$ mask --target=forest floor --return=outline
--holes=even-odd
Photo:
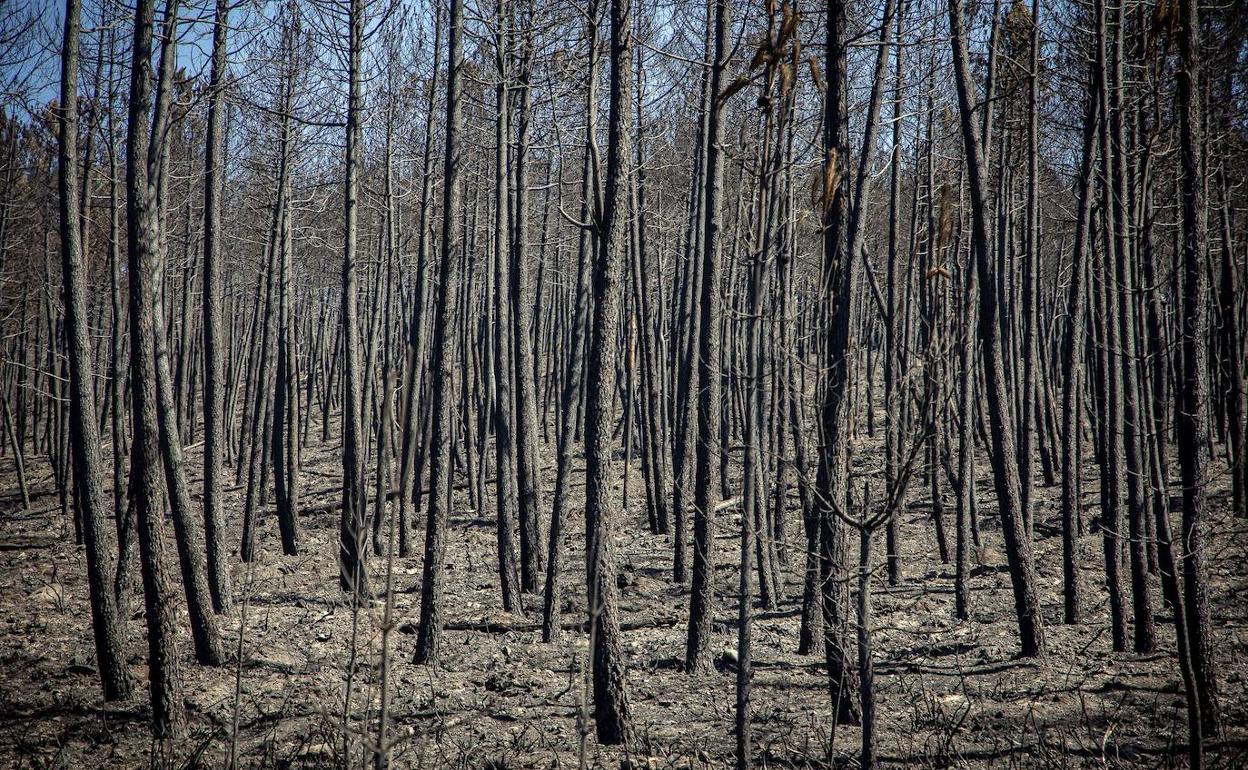
[[[240,767],[341,767],[347,673],[354,666],[350,731],[375,733],[382,602],[353,613],[338,585],[336,510],[303,517],[303,556],[282,557],[273,516],[261,519],[258,558],[251,568],[235,567],[234,586],[248,606],[241,664],[212,669],[194,664],[183,609],[182,668],[192,737],[156,751],[150,737],[145,686],[126,704],[103,704],[94,662],[84,558],[60,509],[46,462],[28,468],[33,510],[21,511],[11,457],[0,468],[0,767],[224,767],[237,693]],[[988,472],[978,479],[985,545],[974,573],[971,622],[953,620],[953,566],[939,563],[926,494],[914,490],[902,525],[906,581],[895,589],[878,580],[874,593],[873,634],[881,765],[910,767],[1184,767],[1185,717],[1169,611],[1157,610],[1158,650],[1150,655],[1111,654],[1098,534],[1081,538],[1086,623],[1061,626],[1061,539],[1056,507],[1058,489],[1037,484],[1036,546],[1049,655],[1043,660],[1018,659],[1013,603]],[[527,618],[500,611],[492,512],[469,511],[467,497],[458,492],[449,537],[442,666],[435,669],[410,664],[419,605],[420,557],[395,560],[394,578],[397,630],[392,636],[393,766],[423,768],[568,768],[711,768],[732,764],[735,674],[725,670],[693,680],[681,672],[689,591],[669,583],[671,543],[647,531],[642,481],[634,462],[629,504],[618,522],[618,560],[629,579],[620,596],[630,698],[637,740],[630,750],[599,746],[579,730],[587,638],[569,629],[555,645],[540,642],[540,596],[526,596]],[[831,726],[827,675],[818,656],[796,655],[801,595],[801,551],[793,550],[780,609],[755,614],[754,734],[758,767],[827,767],[829,746],[838,763],[854,766],[860,734],[857,728]],[[1230,519],[1225,476],[1214,484],[1207,560],[1225,735],[1207,745],[1211,767],[1248,768],[1248,522]],[[738,516],[725,512],[716,522],[716,650],[736,648]],[[336,440],[305,450],[303,505],[333,501],[338,459]],[[568,534],[565,629],[585,617],[579,501]],[[130,601],[126,616],[131,667],[142,681],[146,655],[141,597]],[[238,648],[241,599],[220,625],[229,651]],[[1089,517],[1096,508],[1095,466],[1088,465],[1083,492]],[[230,487],[226,506],[236,528],[243,504],[242,490]],[[187,462],[198,490],[200,447],[192,446]],[[354,740],[351,766],[364,766],[365,744]],[[789,538],[800,543],[801,527],[792,511]],[[373,559],[374,581],[384,576],[384,561]]]

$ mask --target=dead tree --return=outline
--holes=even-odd
[[[587,382],[585,451],[586,475],[587,598],[593,692],[593,713],[598,741],[603,744],[624,744],[631,738],[631,722],[619,625],[613,531],[618,512],[611,489],[613,405],[617,356],[617,327],[620,321],[620,287],[627,230],[627,207],[630,111],[631,41],[630,3],[626,0],[611,0],[610,75],[608,118],[608,139],[603,204],[596,226],[599,234],[592,269],[593,308],[586,370]]]
[[[456,306],[458,273],[463,252],[461,225],[462,183],[460,176],[460,136],[463,53],[463,0],[450,0],[449,21],[447,95],[442,214],[442,233],[433,327],[431,336],[432,354],[430,366],[431,412],[432,416],[430,482],[421,588],[421,606],[414,663],[436,664],[442,621],[441,614],[442,576],[445,558],[445,537],[452,491],[450,395],[453,391],[452,368],[455,353],[451,319]]]
[[[149,124],[153,101],[151,67],[154,13],[153,0],[138,0],[135,9],[129,101],[129,119],[126,144],[128,257],[133,433],[131,476],[141,562],[147,627],[150,694],[154,735],[159,738],[180,738],[186,729],[173,599],[166,553],[159,420],[157,407],[152,278],[157,274],[161,250],[156,178],[162,150],[159,138],[153,148],[152,135],[159,137],[164,126],[162,112]]]
[[[342,432],[343,449],[342,453],[343,483],[340,522],[340,586],[358,599],[368,594],[367,566],[364,551],[366,533],[365,522],[367,498],[364,487],[363,448],[363,413],[359,351],[357,263],[358,176],[362,94],[361,51],[363,44],[364,0],[351,0],[348,9],[348,100],[346,120],[344,207],[344,240],[342,270],[342,313],[344,370]]]
[[[712,471],[720,463],[721,355],[720,327],[721,323],[720,295],[722,163],[720,147],[723,135],[722,114],[724,97],[723,74],[729,54],[730,0],[715,0],[708,42],[712,44],[708,84],[709,102],[705,133],[703,137],[705,165],[702,212],[700,289],[698,293],[697,380],[698,384],[696,417],[697,437],[694,474],[694,539],[693,570],[685,661],[685,671],[690,674],[706,673],[710,665],[711,624],[715,607],[713,576],[714,509],[716,504],[712,486]]]
[[[1082,412],[1083,361],[1088,251],[1100,106],[1098,79],[1099,71],[1094,62],[1089,68],[1088,88],[1084,113],[1082,155],[1079,175],[1077,179],[1078,204],[1067,306],[1068,318],[1063,350],[1063,364],[1065,371],[1062,412],[1062,481],[1061,508],[1063,535],[1064,621],[1071,625],[1080,621],[1081,599],[1078,558],[1076,550],[1080,501],[1078,464],[1083,460],[1080,439]]]
[[[1019,627],[1021,652],[1025,656],[1043,655],[1045,651],[1043,625],[1036,588],[1036,576],[1031,542],[1024,523],[1018,470],[1011,461],[1015,457],[1014,436],[1002,359],[997,280],[989,260],[986,215],[988,208],[985,188],[987,177],[979,125],[974,118],[974,95],[965,35],[961,0],[948,0],[950,36],[964,145],[966,154],[972,218],[972,247],[976,263],[980,305],[979,332],[984,357],[985,387],[992,442],[990,454]]]
[[[204,394],[203,399],[204,445],[203,497],[208,579],[215,610],[220,613],[228,612],[231,604],[230,576],[226,558],[221,484],[224,470],[225,393],[224,366],[227,351],[223,350],[221,278],[221,197],[223,193],[225,150],[225,106],[222,99],[227,73],[228,0],[216,0],[208,100],[208,121],[205,154],[203,291],[202,307],[203,319]]]
[[[81,9],[79,0],[66,0],[61,68],[60,101],[58,116],[58,169],[61,254],[69,375],[69,443],[72,450],[74,490],[86,551],[88,582],[96,656],[106,701],[128,699],[134,683],[127,668],[123,650],[125,640],[111,579],[115,558],[113,538],[105,516],[99,426],[97,419],[92,356],[87,317],[87,273],[83,258],[79,213],[76,206],[79,195],[78,164],[78,107],[77,88]],[[5,423],[9,424],[6,399]],[[15,446],[15,456],[20,456],[20,449]]]
[[[1200,15],[1196,2],[1179,0],[1179,56],[1176,97],[1180,128],[1180,183],[1182,234],[1180,268],[1181,301],[1180,320],[1181,363],[1175,418],[1182,493],[1182,522],[1181,553],[1188,646],[1195,687],[1188,687],[1190,744],[1198,743],[1197,735],[1212,736],[1219,732],[1218,684],[1211,637],[1204,546],[1207,522],[1206,462],[1209,438],[1205,417],[1207,394],[1207,314],[1205,306],[1206,235],[1207,217],[1204,184],[1205,167],[1203,109],[1200,87],[1202,64]],[[1199,697],[1199,721],[1191,720],[1192,698]]]

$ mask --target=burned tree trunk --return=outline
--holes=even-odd
[[[77,87],[81,7],[78,0],[66,0],[61,68],[60,107],[58,114],[58,167],[61,249],[66,333],[69,373],[69,442],[72,454],[75,498],[80,517],[86,553],[89,592],[96,656],[106,701],[127,699],[134,685],[122,651],[125,639],[111,579],[115,560],[113,538],[105,516],[99,426],[97,418],[92,355],[87,316],[87,271],[83,258],[79,214],[75,207],[79,194],[77,146],[78,136],[78,110]],[[20,447],[14,446],[15,456],[20,456]],[[6,400],[5,423],[9,425]]]
[[[620,318],[620,286],[627,230],[626,203],[629,150],[631,49],[630,3],[626,0],[610,0],[611,40],[608,140],[603,207],[597,223],[599,234],[592,272],[593,309],[587,369],[586,436],[586,496],[587,578],[594,719],[599,743],[618,744],[629,741],[632,731],[619,626],[613,528],[618,511],[611,494],[613,399],[617,356],[616,331]]]
[[[421,589],[421,606],[414,663],[436,664],[442,623],[441,613],[442,575],[445,558],[445,537],[451,499],[451,434],[450,398],[453,391],[452,369],[455,342],[452,328],[452,315],[456,306],[457,282],[463,247],[461,226],[462,182],[460,171],[460,136],[463,53],[463,0],[450,0],[446,122],[442,214],[442,233],[432,342],[431,375],[430,483]]]
[[[129,253],[128,265],[130,298],[129,316],[131,347],[132,405],[134,425],[131,471],[144,592],[153,733],[159,738],[180,738],[186,729],[171,580],[167,565],[155,358],[153,282],[159,262],[160,228],[155,173],[159,165],[160,147],[150,148],[153,133],[147,120],[152,107],[151,70],[154,8],[152,0],[138,0],[135,13],[126,152]]]
[[[342,268],[342,316],[344,369],[342,431],[343,450],[342,455],[343,480],[340,528],[340,586],[358,599],[368,594],[368,580],[364,549],[366,545],[365,511],[367,500],[364,486],[362,406],[356,273],[357,265],[358,174],[362,97],[361,50],[363,45],[364,17],[363,0],[351,0],[348,10],[348,66],[349,90],[346,121],[344,212],[344,246]]]
[[[203,335],[204,373],[203,382],[204,446],[203,497],[208,580],[215,610],[219,613],[228,612],[231,602],[229,569],[226,560],[222,497],[223,456],[225,449],[225,400],[224,363],[227,351],[223,350],[221,279],[221,198],[223,193],[225,150],[225,107],[222,103],[222,93],[227,75],[228,0],[217,0],[213,30],[205,166],[204,199]]]
[[[1195,745],[1198,732],[1206,737],[1218,734],[1220,724],[1217,677],[1209,626],[1209,608],[1204,547],[1207,523],[1206,466],[1209,438],[1205,415],[1207,395],[1207,325],[1205,273],[1207,216],[1204,183],[1205,172],[1203,110],[1200,92],[1202,63],[1199,10],[1194,0],[1179,0],[1179,62],[1176,97],[1180,121],[1180,183],[1182,238],[1179,264],[1181,292],[1180,319],[1181,365],[1175,414],[1177,443],[1182,487],[1182,569],[1188,643],[1196,693],[1189,686],[1188,699],[1199,697],[1199,721],[1188,740]]]
[[[1015,453],[1013,428],[1002,356],[997,280],[989,261],[986,216],[988,208],[985,186],[987,177],[979,128],[974,119],[974,96],[963,21],[962,0],[948,0],[948,13],[951,44],[971,198],[972,242],[980,294],[979,332],[984,354],[985,388],[991,432],[991,459],[1019,626],[1021,651],[1024,656],[1039,656],[1045,653],[1043,627],[1036,587],[1036,576],[1031,542],[1024,523],[1026,519],[1022,506],[1018,469],[1012,463]]]

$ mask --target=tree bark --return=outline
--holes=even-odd
[[[618,509],[612,496],[611,469],[613,409],[617,355],[617,329],[620,319],[620,286],[627,231],[627,206],[630,110],[631,40],[630,6],[627,0],[611,0],[611,41],[608,140],[603,208],[597,223],[599,236],[592,273],[593,310],[587,370],[586,434],[585,438],[586,482],[587,580],[593,691],[593,710],[598,742],[608,745],[626,743],[631,739],[631,721],[619,627],[613,532]]]
[[[697,436],[694,476],[694,557],[685,663],[685,671],[690,674],[704,674],[710,667],[711,624],[715,610],[713,532],[715,499],[711,475],[720,458],[721,329],[720,291],[722,166],[720,146],[722,139],[722,78],[729,54],[730,0],[712,0],[713,9],[711,40],[713,47],[708,85],[709,104],[705,137],[705,162],[701,257],[702,262],[698,308],[697,379]]]
[[[461,79],[463,63],[463,0],[450,0],[446,122],[442,212],[442,230],[435,312],[431,340],[433,348],[431,363],[430,495],[428,505],[421,589],[420,617],[414,663],[436,664],[441,626],[442,575],[445,559],[445,533],[451,500],[451,481],[452,477],[450,400],[453,392],[452,368],[454,356],[454,339],[451,320],[456,304],[458,273],[463,250],[461,226],[462,182],[460,175],[460,117],[462,90]]]
[[[364,16],[363,0],[351,0],[348,10],[348,67],[349,89],[346,122],[346,136],[344,202],[344,245],[342,269],[342,314],[344,371],[342,429],[343,502],[340,523],[340,584],[343,590],[351,592],[357,601],[368,594],[368,578],[364,550],[366,546],[365,508],[367,503],[364,485],[361,387],[356,272],[357,264],[358,174],[362,94],[361,51],[363,44]]]
[[[1176,98],[1180,121],[1180,182],[1182,234],[1180,261],[1181,300],[1180,321],[1181,365],[1175,417],[1175,424],[1182,490],[1182,558],[1188,642],[1200,708],[1199,728],[1206,738],[1220,732],[1218,688],[1210,628],[1204,546],[1207,524],[1206,462],[1210,443],[1205,416],[1207,396],[1207,324],[1205,275],[1207,214],[1205,197],[1204,112],[1200,92],[1202,65],[1199,9],[1195,0],[1179,0],[1179,59]],[[1199,742],[1194,731],[1188,743]]]
[[[973,87],[963,22],[962,0],[948,0],[948,11],[951,43],[971,197],[972,239],[980,296],[979,332],[984,353],[986,395],[991,426],[991,459],[1019,627],[1021,652],[1024,657],[1039,656],[1046,652],[1031,542],[1024,524],[1026,517],[1022,507],[1018,470],[1011,461],[1015,456],[1013,424],[1008,405],[1008,393],[1002,359],[997,282],[988,258],[988,237],[985,214],[988,208],[985,187],[987,177],[978,125],[974,119]]]
[[[208,118],[205,158],[204,204],[203,322],[204,380],[204,454],[203,497],[208,578],[214,609],[219,613],[229,612],[231,604],[231,583],[224,540],[222,488],[225,419],[224,362],[227,351],[222,350],[221,243],[221,197],[223,193],[225,152],[225,107],[222,100],[227,71],[228,0],[216,0],[208,100]]]
[[[183,702],[179,658],[176,648],[175,608],[166,563],[160,447],[160,429],[157,407],[152,279],[158,270],[160,243],[156,181],[153,177],[162,152],[159,140],[154,145],[148,119],[152,107],[151,70],[154,6],[152,0],[136,0],[126,148],[127,188],[128,266],[130,295],[129,314],[131,345],[132,409],[134,423],[131,474],[143,580],[148,641],[150,694],[154,735],[159,738],[180,738],[187,728]]]
[[[134,682],[127,668],[123,650],[125,640],[112,583],[115,555],[112,534],[105,518],[99,426],[97,418],[92,355],[87,316],[87,271],[83,258],[79,216],[75,206],[79,193],[77,148],[78,134],[78,111],[77,88],[81,8],[79,0],[66,0],[61,68],[60,107],[58,114],[58,168],[60,224],[66,340],[68,344],[70,435],[76,503],[79,510],[86,553],[88,581],[96,658],[106,701],[128,699]],[[15,445],[15,457],[21,454]]]
[[[1093,187],[1096,158],[1100,100],[1097,69],[1094,64],[1090,69],[1088,80],[1089,84],[1084,115],[1082,157],[1078,182],[1078,207],[1070,279],[1067,296],[1068,321],[1063,344],[1063,364],[1065,371],[1062,416],[1062,477],[1061,510],[1063,534],[1063,592],[1064,622],[1068,624],[1080,623],[1081,600],[1077,546],[1079,511],[1080,507],[1079,468],[1082,458],[1080,431],[1082,416],[1080,393],[1084,376],[1083,362],[1086,303],[1085,293]]]

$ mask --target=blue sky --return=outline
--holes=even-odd
[[[22,113],[38,108],[56,98],[59,88],[59,60],[65,4],[56,0],[9,0],[0,4],[0,100],[7,111]],[[210,31],[209,17],[212,11],[211,3],[202,2],[181,3],[179,32],[178,65],[196,71],[206,62]],[[107,5],[99,0],[82,0],[83,59],[93,56]],[[126,36],[130,31],[133,0],[121,0],[111,7],[123,17],[115,23],[119,35]],[[241,9],[235,13],[241,14],[248,12]]]

